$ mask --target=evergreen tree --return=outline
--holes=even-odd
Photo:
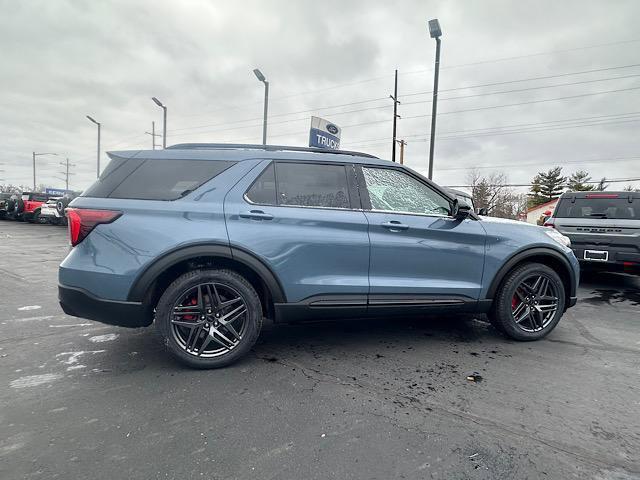
[[[540,172],[533,178],[529,196],[530,197],[529,204],[533,207],[552,200],[560,196],[561,195],[567,179],[562,174],[562,167],[556,167],[544,172]]]
[[[541,194],[541,181],[539,173],[533,178],[531,187],[530,188],[530,192],[528,195],[528,201],[527,203],[529,208],[532,208],[536,206],[545,202]]]
[[[588,172],[580,170],[572,174],[569,178],[568,183],[568,187],[569,191],[593,191],[595,186],[586,182],[590,182],[591,178],[588,173]]]

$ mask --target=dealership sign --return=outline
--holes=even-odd
[[[334,124],[324,119],[317,117],[311,117],[311,123],[309,139],[309,146],[321,148],[338,150],[340,147],[340,141],[341,129]]]
[[[48,195],[55,196],[63,196],[67,193],[71,193],[70,192],[69,190],[52,188],[46,188],[44,192]]]

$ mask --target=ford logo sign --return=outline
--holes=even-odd
[[[338,127],[332,124],[327,124],[326,127],[327,131],[332,134],[335,135],[337,134],[339,130]]]

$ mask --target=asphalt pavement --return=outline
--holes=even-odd
[[[68,250],[66,228],[0,221],[0,479],[343,479],[599,479],[624,480],[640,478],[640,277],[606,273],[583,275],[577,307],[570,309],[548,338],[531,344],[508,341],[480,318],[458,317],[365,320],[293,325],[267,325],[252,353],[240,362],[223,370],[197,371],[182,367],[167,354],[153,328],[133,330],[113,327],[64,315],[57,303],[57,266]],[[466,377],[477,372],[474,383]]]

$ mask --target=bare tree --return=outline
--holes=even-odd
[[[488,215],[505,218],[517,218],[520,208],[519,204],[521,200],[517,194],[508,185],[508,179],[506,174],[502,172],[492,172],[486,177],[481,175],[477,169],[470,171],[467,177],[468,183],[471,187],[474,203],[477,208],[485,208]]]

